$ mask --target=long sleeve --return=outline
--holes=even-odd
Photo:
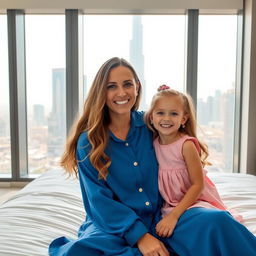
[[[148,231],[147,227],[143,223],[139,217],[132,209],[128,207],[124,204],[118,201],[112,190],[108,187],[105,181],[98,179],[98,173],[86,160],[82,162],[78,163],[80,183],[83,193],[84,200],[85,206],[87,213],[97,226],[103,230],[107,233],[115,234],[124,237],[132,247],[140,237]],[[81,159],[81,155],[83,155],[79,149],[77,152],[78,159]]]

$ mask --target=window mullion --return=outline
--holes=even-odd
[[[27,176],[28,172],[27,136],[27,126],[26,93],[25,64],[25,25],[24,10],[7,10],[8,20],[8,40],[9,62],[9,72],[10,94],[10,119],[11,125],[10,129],[11,135],[12,180],[18,180],[22,177]]]
[[[83,56],[82,51],[83,41],[83,17],[82,13],[78,10],[65,10],[66,22],[66,116],[66,120],[67,134],[70,129],[75,118],[78,112],[82,108],[83,94]]]
[[[190,94],[194,101],[195,106],[196,108],[197,102],[197,79],[198,57],[198,20],[199,10],[194,9],[196,10],[188,10],[187,17],[187,54],[186,75],[186,91]]]
[[[234,126],[234,139],[233,168],[233,172],[240,172],[240,158],[241,136],[241,110],[242,88],[241,89],[242,82],[242,61],[243,29],[243,12],[241,9],[238,13],[237,18],[237,39],[236,66],[236,71],[235,92],[235,105]]]

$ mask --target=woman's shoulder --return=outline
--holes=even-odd
[[[143,111],[132,111],[132,118],[135,125],[136,126],[145,126],[144,117],[145,112]]]
[[[82,132],[79,136],[77,142],[77,151],[85,151],[83,152],[87,151],[88,154],[88,150],[89,151],[91,147],[88,137],[88,133],[86,132]]]
[[[79,136],[77,142],[77,146],[82,146],[82,147],[89,143],[88,134],[87,132],[82,132]]]
[[[139,119],[143,119],[145,114],[145,111],[141,111],[135,110],[137,111],[132,111],[132,113],[134,117],[135,118]]]

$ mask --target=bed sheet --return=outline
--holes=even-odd
[[[47,172],[32,182],[3,204],[0,208],[0,256],[47,256],[48,245],[55,237],[65,236],[76,239],[77,235],[77,230],[84,220],[85,216],[78,180],[71,178],[67,178],[62,169],[56,169]],[[210,173],[209,176],[215,183],[225,204],[230,208],[236,209],[244,217],[247,228],[256,235],[256,176],[241,174],[228,174]]]

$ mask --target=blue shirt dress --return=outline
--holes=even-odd
[[[147,128],[143,120],[143,114],[139,112],[131,112],[131,123],[129,132],[125,141],[118,139],[115,135],[110,132],[110,136],[108,146],[105,152],[110,158],[112,162],[109,168],[109,173],[107,177],[107,181],[98,178],[98,172],[91,164],[88,155],[91,148],[86,133],[81,134],[78,141],[77,152],[78,166],[80,182],[84,205],[87,215],[86,222],[93,221],[98,228],[103,230],[107,233],[123,237],[129,245],[133,246],[142,235],[146,233],[151,225],[153,216],[160,206],[161,200],[158,190],[158,167],[154,149],[152,143],[152,135]],[[80,232],[84,231],[80,229]]]

